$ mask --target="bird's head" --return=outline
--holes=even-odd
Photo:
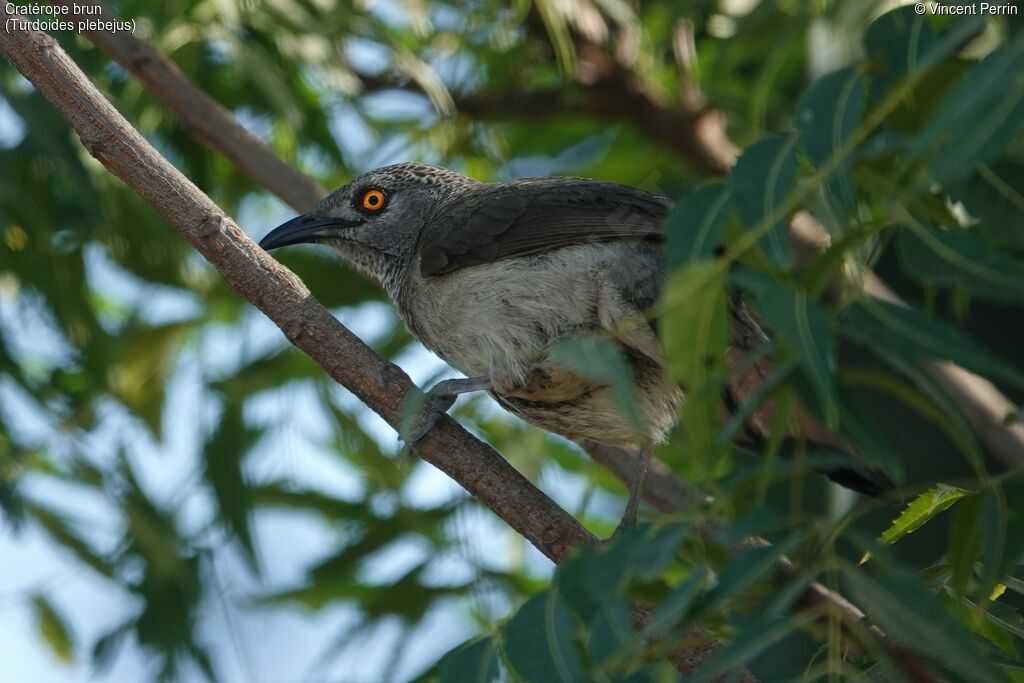
[[[384,167],[363,173],[329,195],[310,213],[299,216],[275,228],[260,241],[260,246],[268,250],[301,243],[323,244],[336,250],[346,263],[390,288],[393,279],[402,276],[415,254],[419,238],[436,210],[446,202],[477,182],[444,168],[414,163],[404,163]]]

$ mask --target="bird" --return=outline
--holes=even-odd
[[[586,441],[626,449],[639,459],[639,476],[635,476],[620,528],[635,525],[640,492],[654,445],[666,442],[686,392],[668,376],[653,312],[668,277],[663,251],[664,222],[673,200],[626,185],[580,178],[548,177],[485,183],[442,167],[419,163],[399,163],[364,172],[324,198],[312,212],[295,217],[270,231],[259,243],[266,250],[304,243],[322,244],[337,253],[343,263],[374,281],[386,291],[412,335],[465,377],[441,381],[430,389],[405,440],[415,444],[463,392],[487,391],[505,409],[533,425],[579,443]],[[742,362],[770,340],[739,295],[730,296],[731,340],[727,355],[737,369],[727,383],[723,404],[734,411],[771,371],[765,358]],[[611,341],[628,365],[636,411],[624,411],[607,376],[580,372],[551,351],[561,342],[590,335]],[[818,446],[852,457],[824,473],[840,484],[875,497],[893,487],[885,474],[856,459],[854,449],[803,414],[800,434],[784,439],[784,448],[802,438],[807,448]],[[753,410],[736,441],[752,451],[765,448],[773,411],[770,405]]]

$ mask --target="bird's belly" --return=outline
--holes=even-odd
[[[574,440],[586,438],[606,444],[636,446],[649,440],[661,441],[674,422],[674,411],[682,394],[666,380],[661,365],[629,348],[621,347],[632,368],[639,423],[616,400],[607,380],[600,379],[600,370],[582,375],[552,360],[549,353],[553,343],[577,335],[597,334],[610,338],[600,319],[599,310],[607,298],[614,295],[602,274],[607,271],[609,259],[622,257],[601,245],[562,249],[548,255],[513,259],[460,270],[416,285],[406,300],[403,316],[417,338],[465,376],[487,376],[494,386],[493,395],[504,407],[532,424]]]
[[[543,358],[552,342],[568,336],[593,332],[597,329],[596,310],[600,284],[589,271],[535,256],[531,259],[513,259],[480,267],[465,268],[430,282],[415,299],[416,314],[411,321],[414,333],[428,346],[458,370],[470,376],[495,376],[522,384],[526,381],[528,372]]]

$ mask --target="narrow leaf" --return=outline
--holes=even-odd
[[[779,214],[779,210],[793,186],[796,166],[796,159],[794,139],[790,137],[773,137],[757,143],[746,150],[736,163],[731,179],[737,212],[744,225],[760,231],[759,243],[767,259],[776,266],[786,266],[790,260],[790,249],[788,231],[788,216]]]
[[[441,664],[440,683],[492,683],[499,675],[498,661],[498,652],[493,638],[483,638],[462,645],[444,657]]]
[[[966,496],[956,509],[950,531],[949,554],[952,586],[959,595],[963,595],[966,591],[970,579],[974,571],[975,564],[981,548],[981,530],[979,526],[982,496],[978,495]]]
[[[733,275],[733,281],[757,296],[760,311],[787,351],[798,362],[802,373],[816,393],[827,424],[834,429],[838,423],[839,407],[836,395],[834,342],[825,311],[817,304],[809,299],[804,291],[781,284],[748,270],[738,270]]]
[[[950,196],[963,204],[970,214],[984,222],[982,227],[996,244],[1007,245],[1019,250],[1024,249],[1024,163],[1005,158],[990,165],[980,164],[976,173],[948,188]]]
[[[204,446],[205,479],[212,489],[218,504],[220,515],[241,542],[251,567],[257,568],[249,518],[252,507],[252,495],[242,471],[242,463],[245,456],[260,435],[260,431],[247,427],[242,419],[241,404],[229,401],[214,433]]]
[[[714,262],[700,261],[685,266],[673,275],[665,291],[660,329],[670,375],[683,386],[688,394],[682,408],[681,421],[689,452],[703,458],[713,459],[718,451],[714,437],[720,413],[720,392],[712,379],[716,370],[724,366],[724,355],[728,337],[726,279],[726,271]]]
[[[572,641],[573,634],[572,621],[561,600],[555,593],[549,591],[533,597],[524,604],[502,630],[505,653],[510,664],[521,678],[532,683],[572,683],[584,679],[581,663]]]
[[[917,309],[879,301],[861,300],[849,306],[844,313],[842,331],[843,335],[883,356],[896,355],[913,361],[928,360],[947,360],[984,375],[1024,386],[1024,373],[996,357],[968,336],[952,326],[936,319]]]
[[[723,646],[686,681],[690,683],[703,683],[714,680],[728,680],[727,673],[736,671],[755,657],[810,621],[811,617],[806,614],[800,617],[790,617],[782,615],[769,614],[756,616],[743,626],[732,640]]]
[[[684,196],[674,206],[666,219],[666,239],[665,256],[668,269],[674,270],[683,265],[713,257],[723,229],[731,213],[731,187],[723,183],[716,183],[701,188]]]
[[[600,610],[588,626],[590,634],[587,646],[591,662],[600,666],[633,647],[641,644],[632,625],[629,601],[620,597],[615,600],[603,602]]]
[[[820,167],[830,161],[836,164],[820,189],[820,199],[827,220],[836,231],[842,231],[849,222],[847,216],[853,211],[855,203],[853,186],[848,175],[848,158],[835,159],[841,152],[860,121],[865,96],[863,78],[855,68],[848,68],[822,77],[813,82],[801,97],[797,117],[801,146],[814,164]]]
[[[552,361],[567,368],[591,380],[604,381],[610,384],[616,405],[629,420],[638,433],[642,432],[643,424],[634,392],[632,371],[623,353],[621,346],[611,340],[593,335],[581,335],[564,339],[554,344],[549,350],[549,356]]]
[[[1015,473],[997,482],[995,487],[987,492],[982,503],[981,516],[981,525],[985,532],[982,537],[983,579],[983,590],[990,591],[1009,574],[1024,558],[1024,505],[1020,505],[1024,497],[1024,473]]]
[[[798,536],[791,536],[776,544],[747,550],[730,563],[721,573],[715,586],[704,595],[699,604],[698,613],[705,614],[710,610],[719,608],[726,601],[738,596],[756,583],[769,577],[774,570],[779,558],[797,546],[803,540]]]
[[[1024,262],[1004,252],[997,250],[969,233],[921,228],[898,231],[896,242],[897,253],[904,268],[914,279],[924,284],[962,288],[977,297],[995,301],[1016,302],[1024,301]]]
[[[862,609],[891,637],[939,662],[964,678],[975,683],[1003,683],[1007,680],[989,661],[975,645],[976,640],[947,610],[937,597],[924,588],[920,578],[902,573],[874,578],[858,568],[848,567],[843,571],[847,596]]]
[[[883,533],[880,538],[881,543],[891,544],[905,535],[914,532],[941,512],[948,509],[959,500],[970,493],[967,490],[940,484],[919,495],[913,500]]]
[[[57,658],[64,662],[71,662],[74,658],[74,644],[71,632],[63,617],[45,596],[38,594],[32,597],[32,604],[38,630],[43,639]]]
[[[642,635],[645,639],[662,637],[677,625],[686,614],[702,590],[707,580],[707,571],[703,568],[697,568],[689,577],[674,588],[669,594],[658,606],[653,616],[643,630]]]
[[[978,166],[1002,154],[1006,144],[1017,132],[1024,117],[1024,35],[1019,35],[1006,42],[968,72],[947,96],[943,104],[912,142],[909,159],[926,161],[924,182],[940,183],[959,180],[975,172]]]
[[[798,106],[797,118],[801,145],[811,161],[820,166],[841,149],[856,128],[860,119],[864,98],[863,78],[855,68],[848,68],[824,76],[814,81],[804,93]]]

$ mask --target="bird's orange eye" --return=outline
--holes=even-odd
[[[362,208],[368,211],[375,212],[381,210],[385,204],[385,195],[381,190],[375,188],[367,190],[363,195],[361,202]]]

